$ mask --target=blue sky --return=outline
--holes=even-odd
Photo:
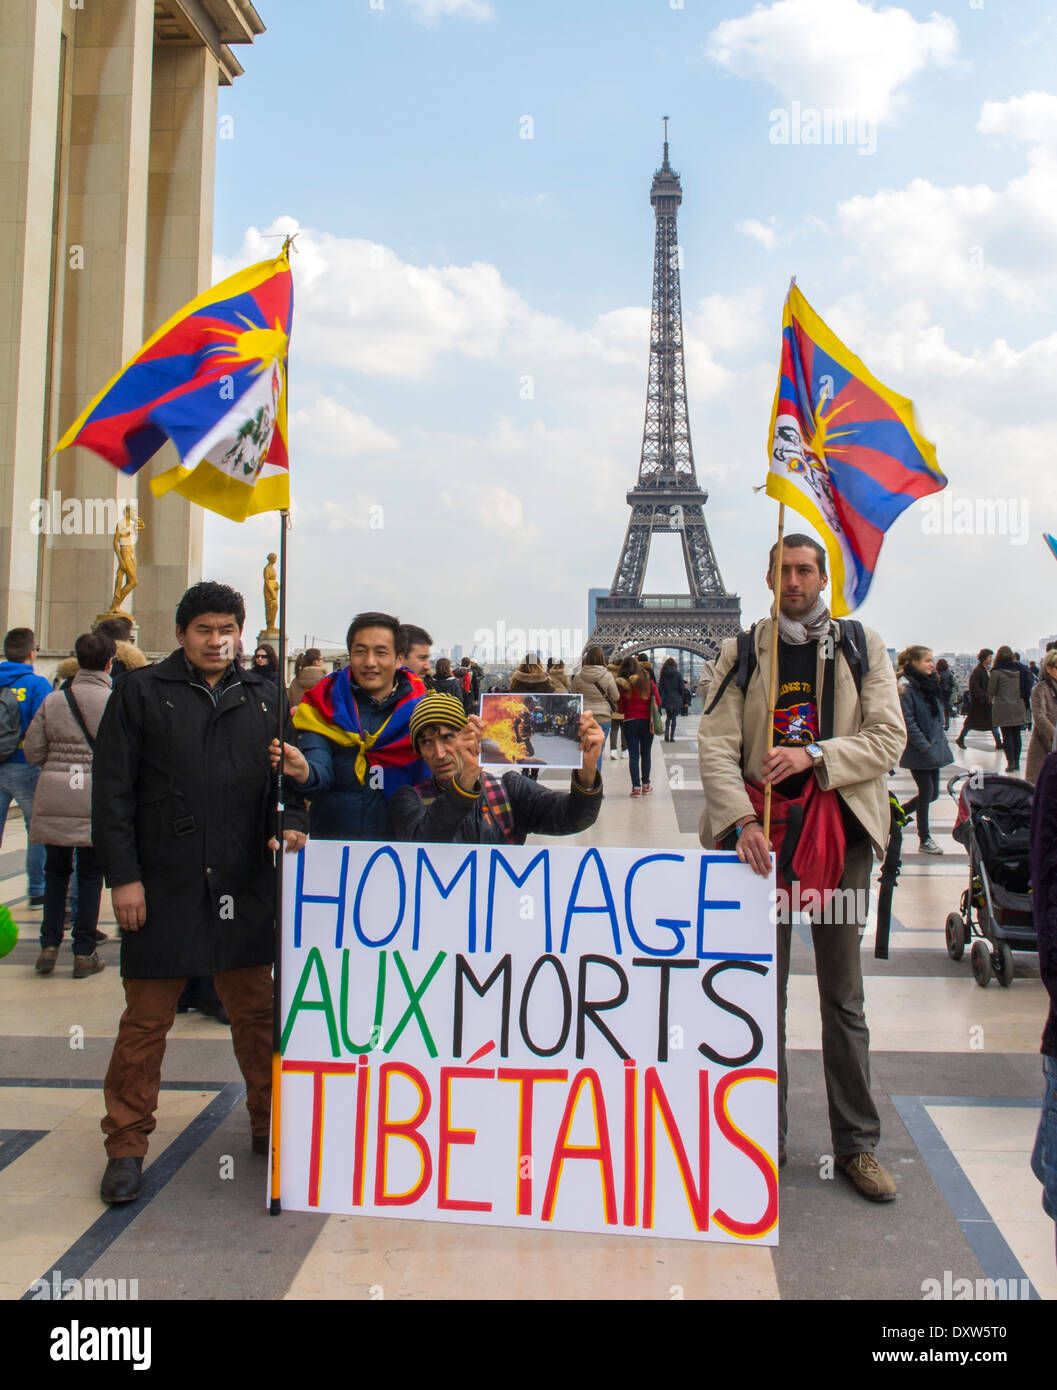
[[[762,478],[784,290],[792,273],[818,311],[886,384],[913,398],[957,499],[1009,503],[1007,534],[928,534],[916,506],[895,523],[861,617],[895,646],[923,640],[941,650],[1034,642],[1057,627],[1049,597],[1054,574],[1040,532],[1057,528],[1049,401],[1057,341],[1052,329],[1057,260],[1057,97],[1053,93],[1055,18],[1042,3],[873,6],[865,0],[780,0],[767,4],[656,0],[385,0],[381,9],[364,0],[262,0],[266,34],[238,53],[246,74],[219,96],[234,137],[218,141],[214,248],[218,275],[275,250],[265,231],[299,226],[291,384],[293,482],[296,505],[288,599],[291,634],[339,637],[354,610],[378,606],[425,625],[444,646],[496,625],[584,629],[587,588],[609,585],[628,518],[623,494],[636,478],[645,392],[653,220],[647,194],[669,114],[672,163],[682,174],[683,297],[692,434],[715,547],[727,587],[741,593],[746,623],[766,607],[761,572],[775,522],[775,505],[750,491]],[[208,520],[206,570],[244,585],[259,623],[259,571],[275,530],[267,517],[240,527]],[[855,114],[859,145],[773,143],[776,116],[795,108]],[[676,558],[655,546],[647,588],[676,588]]]

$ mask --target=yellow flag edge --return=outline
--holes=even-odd
[[[70,445],[96,407],[120,378],[144,353],[181,321],[209,305],[253,289],[284,268],[290,269],[288,256],[284,250],[276,259],[257,263],[236,273],[198,296],[175,313],[150,337],[95,396],[55,445],[48,458]]]

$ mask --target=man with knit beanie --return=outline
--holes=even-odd
[[[810,915],[822,1023],[822,1050],[834,1159],[862,1196],[888,1202],[896,1195],[894,1179],[874,1158],[881,1126],[869,1082],[869,1036],[865,1016],[859,940],[865,927],[873,852],[883,857],[891,824],[886,776],[902,754],[906,736],[894,673],[881,636],[856,624],[835,625],[820,594],[827,584],[825,549],[805,534],[785,538],[780,580],[774,746],[767,752],[770,673],[775,649],[773,620],[757,622],[751,635],[723,642],[700,725],[699,759],[706,806],[700,834],[705,846],[726,842],[761,877],[771,874],[771,853],[781,845],[780,872],[802,891],[812,876],[827,907]],[[792,894],[780,889],[777,915],[779,1124],[779,1167],[786,1162],[788,1076],[785,1043],[785,1018],[790,961]],[[773,789],[771,844],[763,834],[761,807],[766,784]],[[803,829],[793,852],[793,811],[802,809]]]
[[[523,844],[529,834],[566,835],[580,833],[595,822],[603,796],[598,764],[605,742],[604,733],[591,714],[582,715],[579,728],[584,767],[572,775],[570,792],[560,793],[511,771],[498,778],[482,770],[479,760],[483,730],[479,717],[467,715],[460,700],[436,691],[420,699],[410,719],[410,736],[415,752],[428,766],[432,776],[426,783],[400,788],[389,801],[390,829],[394,840],[433,843]]]

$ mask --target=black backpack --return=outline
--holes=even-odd
[[[0,762],[8,761],[19,746],[23,737],[21,713],[21,703],[13,687],[9,685],[0,689]]]
[[[837,631],[834,656],[838,647],[843,652],[853,678],[857,694],[861,697],[862,682],[869,669],[868,648],[864,626],[856,620],[836,620]],[[705,714],[710,714],[721,699],[732,679],[736,679],[737,687],[744,693],[757,664],[754,635],[756,627],[755,622],[750,629],[739,633],[737,639],[737,659],[725,675],[718,690],[707,706]],[[824,672],[822,693],[820,703],[820,739],[832,738],[833,708],[835,680],[827,679]]]

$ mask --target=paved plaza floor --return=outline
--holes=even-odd
[[[192,1013],[177,1018],[166,1055],[161,1100],[140,1202],[111,1210],[100,1203],[102,1081],[122,1003],[116,940],[100,948],[109,969],[88,980],[73,981],[68,937],[53,977],[34,974],[40,913],[27,907],[23,825],[13,814],[0,849],[0,896],[18,920],[21,940],[0,965],[0,1299],[21,1300],[40,1278],[134,1280],[139,1300],[315,1299],[922,1300],[929,1289],[990,1279],[1018,1297],[1057,1298],[1053,1223],[1043,1214],[1029,1159],[1043,1089],[1039,1045],[1047,1004],[1033,953],[1017,953],[1012,987],[976,986],[968,962],[948,959],[942,928],[967,882],[967,855],[950,837],[955,804],[944,796],[934,810],[934,836],[945,851],[941,859],[919,855],[909,832],[888,961],[874,960],[872,922],[863,945],[873,1084],[882,1119],[881,1159],[897,1178],[898,1199],[882,1206],[866,1202],[827,1163],[830,1151],[810,932],[795,932],[789,1012],[790,1160],[781,1175],[781,1241],[775,1249],[620,1236],[598,1236],[296,1213],[269,1218],[264,1204],[265,1160],[251,1156],[241,1083],[226,1027]],[[599,821],[582,844],[695,847],[701,794],[693,735],[697,720],[684,720],[675,744],[654,743],[653,796],[632,800],[627,760],[604,762],[606,798]],[[962,760],[996,772],[1000,758],[975,734]],[[892,781],[905,800],[913,793],[908,773]],[[107,895],[100,926],[116,935]],[[544,773],[547,785],[564,786],[568,774]]]

